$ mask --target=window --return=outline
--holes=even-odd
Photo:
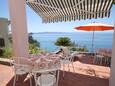
[[[2,38],[0,38],[0,47],[4,47],[5,45],[4,39]]]

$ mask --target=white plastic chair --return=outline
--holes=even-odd
[[[63,52],[62,59],[61,57],[61,62],[63,65],[63,78],[64,76],[65,66],[67,63],[68,67],[69,72],[70,70],[69,66],[71,63],[74,73],[75,71],[73,63],[74,59],[74,55],[72,54],[71,53],[68,47],[61,47],[61,48]]]
[[[31,67],[27,64],[26,60],[27,61],[25,58],[21,57],[16,57],[12,63],[14,72],[14,79],[13,86],[15,86],[16,82],[16,80],[17,80],[19,75],[29,74],[26,76],[29,76],[30,82],[30,86],[32,86],[31,77]],[[22,61],[22,62],[21,63],[21,61]]]
[[[59,74],[59,70],[53,69],[55,70],[51,69],[47,70],[49,69],[45,70],[39,70],[41,71],[37,70],[39,71],[35,70],[35,72],[33,69],[32,73],[34,77],[35,81],[35,86],[54,86],[54,85],[58,86]],[[57,72],[57,73],[56,74],[56,72]],[[38,74],[39,74],[39,75],[38,76]]]
[[[36,86],[54,86],[56,84],[58,86],[59,74],[59,69],[57,68],[51,68],[53,67],[49,68],[48,65],[41,68],[39,67],[41,63],[42,64],[40,60],[41,59],[39,59],[35,61],[34,67],[32,71],[32,73],[34,76]],[[47,61],[49,64],[51,60],[44,58],[42,59],[47,60]]]
[[[95,55],[93,60],[93,64],[96,64],[94,63],[99,62],[99,63],[101,66],[104,58],[104,56],[100,55]]]
[[[93,62],[93,64],[98,63],[101,65],[102,65],[104,61],[105,64],[106,60],[104,55],[103,54],[103,53],[101,49],[96,49],[98,50],[95,50]],[[105,59],[105,60],[104,60],[104,59]]]

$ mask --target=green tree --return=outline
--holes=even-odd
[[[30,33],[29,35],[28,42],[29,40],[29,44],[33,44],[37,47],[40,47],[40,43],[32,37],[32,34],[34,33]]]
[[[40,44],[37,40],[33,39],[32,34],[34,33],[30,33],[29,36],[28,40],[29,42],[29,53],[32,54],[36,54],[40,53],[40,49],[38,48],[40,48]]]
[[[74,46],[76,44],[73,42],[71,42],[71,39],[67,37],[60,37],[60,39],[59,37],[55,43],[55,45],[60,46]]]

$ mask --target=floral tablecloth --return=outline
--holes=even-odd
[[[56,54],[52,53],[44,53],[46,54],[32,55],[31,54],[30,58],[18,57],[14,57],[14,60],[16,64],[19,64],[28,65],[31,71],[34,71],[32,70],[37,71],[44,71],[54,69],[55,70],[60,69],[61,65],[60,60],[60,56]]]
[[[55,69],[59,69],[61,66],[60,59],[59,55],[52,53],[45,53],[47,54],[33,55],[31,56],[30,61],[32,62],[33,66],[33,70],[39,71],[42,70],[46,70]]]

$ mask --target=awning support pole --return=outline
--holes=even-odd
[[[114,23],[114,33],[113,40],[112,53],[111,64],[111,68],[110,79],[109,86],[115,86],[115,21]]]

